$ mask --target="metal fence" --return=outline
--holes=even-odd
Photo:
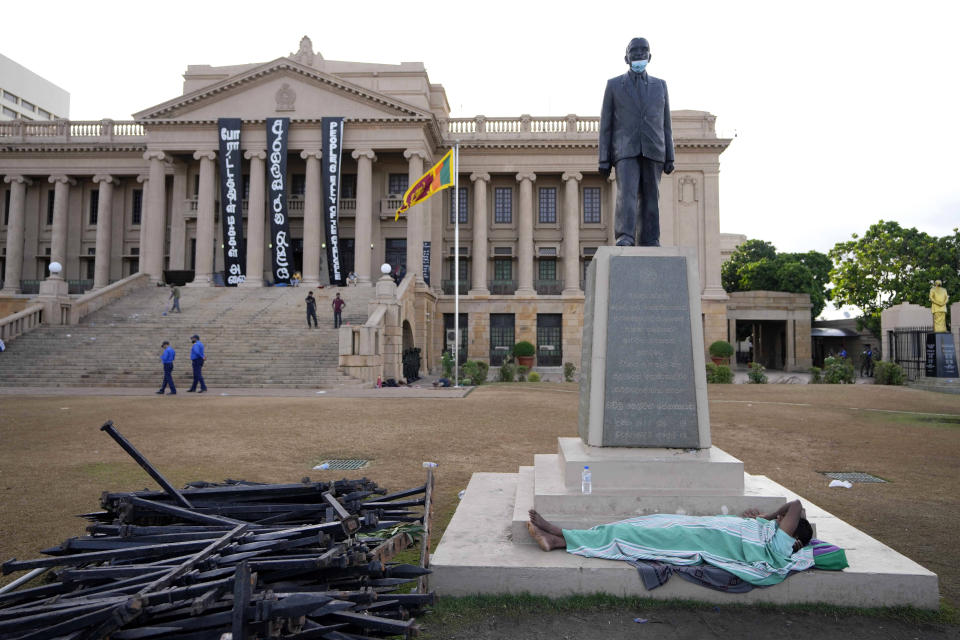
[[[925,351],[927,334],[933,332],[933,326],[927,327],[901,327],[887,332],[885,348],[890,355],[891,360],[902,368],[906,379],[915,380],[923,376],[925,372],[926,356]]]

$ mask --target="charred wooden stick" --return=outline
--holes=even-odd
[[[105,424],[101,426],[101,430],[106,432],[110,436],[159,484],[163,487],[164,491],[172,497],[182,506],[188,508],[192,507],[191,503],[176,489],[171,485],[155,467],[124,437],[117,431],[113,424],[112,420],[108,420]]]

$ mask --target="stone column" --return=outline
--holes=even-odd
[[[416,205],[408,210],[405,215],[407,219],[407,243],[406,247],[407,273],[411,275],[415,274],[418,283],[424,282],[422,272],[424,229],[424,204]],[[408,149],[403,154],[408,161],[408,185],[412,186],[424,174],[424,161],[426,157],[426,153],[420,150]]]
[[[472,270],[472,285],[468,295],[488,295],[490,291],[487,287],[488,235],[487,189],[491,176],[487,173],[474,173],[469,177],[473,183],[474,199],[473,237],[471,262]]]
[[[704,272],[704,282],[703,297],[727,301],[728,297],[722,285],[721,268],[720,234],[719,215],[719,170],[704,171],[704,251],[702,271]]]
[[[109,284],[110,274],[110,256],[112,221],[112,211],[113,189],[116,181],[111,175],[100,174],[93,177],[93,182],[97,184],[99,193],[98,200],[96,234],[95,262],[93,290],[101,289]]]
[[[320,280],[320,274],[322,219],[321,159],[323,151],[317,150],[303,150],[300,155],[306,162],[306,171],[303,234],[303,286],[312,287],[318,287]]]
[[[263,277],[265,218],[265,150],[247,150],[244,155],[250,162],[250,185],[248,205],[246,248],[246,264],[245,279],[241,286],[258,287],[263,287]]]
[[[516,180],[520,183],[519,200],[518,245],[518,284],[517,295],[534,295],[533,282],[533,255],[534,251],[533,236],[533,220],[534,202],[533,185],[537,176],[531,172],[527,173],[517,173]]]
[[[583,176],[578,172],[569,172],[562,175],[565,186],[563,220],[563,227],[564,295],[576,295],[580,294],[579,281],[579,223],[580,201],[579,184]]]
[[[193,158],[200,161],[196,227],[195,277],[190,286],[213,286],[214,257],[215,211],[216,201],[215,166],[216,152],[208,150],[194,152]]]
[[[377,160],[373,149],[355,149],[351,155],[357,162],[356,206],[355,223],[355,240],[354,244],[355,260],[355,269],[358,284],[372,284],[372,263],[371,250],[372,235],[373,209],[374,203],[372,181],[372,163]]]
[[[617,190],[615,170],[614,168],[607,180],[608,184],[607,192],[608,200],[606,220],[608,235],[608,245],[613,247],[616,243],[615,232],[615,219],[617,196]]]
[[[186,268],[186,221],[184,208],[187,200],[187,164],[178,161],[174,167],[174,172],[172,186],[172,199],[170,229],[169,270],[182,270]]]
[[[28,178],[18,175],[6,175],[3,181],[11,185],[10,205],[6,241],[6,262],[2,294],[19,294],[22,270],[25,223],[25,203],[26,187],[32,183]]]
[[[147,244],[146,257],[141,246],[141,262],[145,261],[145,268],[140,269],[149,274],[151,282],[161,282],[163,278],[164,257],[166,230],[165,220],[166,216],[165,160],[167,156],[164,152],[155,150],[145,152],[144,158],[150,162],[148,195],[147,224],[147,231],[145,239]]]
[[[51,175],[48,179],[55,187],[54,196],[53,219],[51,249],[51,263],[59,262],[64,270],[59,274],[47,274],[49,279],[63,279],[66,271],[66,261],[68,222],[69,189],[72,184],[77,184],[74,180],[65,175]]]
[[[141,174],[136,177],[137,183],[141,185],[141,214],[139,227],[138,252],[138,264],[137,273],[141,273],[145,272],[145,267],[144,256],[146,249],[147,243],[148,223],[147,225],[149,204],[146,196],[149,192],[149,187],[150,183],[148,174]]]
[[[797,370],[797,361],[796,346],[794,338],[796,330],[796,320],[793,318],[788,318],[785,323],[786,343],[786,361],[784,364],[784,371],[793,371]]]

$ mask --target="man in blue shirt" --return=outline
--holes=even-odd
[[[191,387],[187,392],[195,392],[198,384],[200,385],[200,389],[199,394],[208,391],[202,375],[202,368],[205,361],[205,353],[204,346],[198,335],[194,334],[191,338],[193,344],[190,355],[193,372],[193,381]]]
[[[175,357],[175,351],[168,341],[163,341],[161,347],[163,350],[161,357],[161,362],[163,363],[164,375],[162,386],[156,393],[162,396],[166,388],[169,384],[170,391],[169,395],[176,395],[176,388],[172,377],[173,365]]]

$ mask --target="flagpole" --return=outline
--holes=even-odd
[[[460,341],[459,326],[459,210],[459,139],[455,143],[453,160],[454,178],[454,280],[455,301],[454,316],[455,341],[453,346],[455,387],[459,387],[459,345]]]

